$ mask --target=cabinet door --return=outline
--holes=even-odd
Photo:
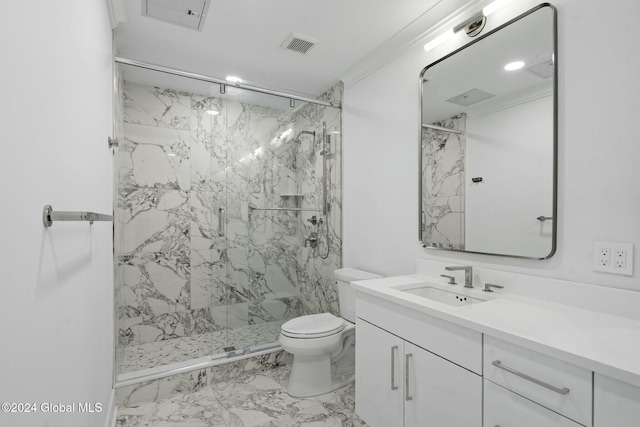
[[[640,388],[599,374],[595,374],[594,379],[594,427],[637,427],[640,423]]]
[[[357,318],[356,337],[356,381],[355,386],[356,412],[370,427],[403,427],[403,348],[404,344],[403,340],[383,330]]]
[[[410,343],[405,342],[405,377],[403,381],[405,385],[405,427],[482,427],[482,377]]]

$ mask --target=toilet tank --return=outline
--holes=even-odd
[[[354,281],[380,278],[384,276],[352,268],[343,268],[334,271],[334,276],[337,283],[339,300],[340,314],[341,317],[355,324],[355,291],[351,288],[350,283]]]

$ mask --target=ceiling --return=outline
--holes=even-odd
[[[386,45],[387,53],[405,39],[404,44],[429,29],[426,25],[433,25],[469,0],[210,0],[202,32],[142,16],[142,0],[109,0],[120,10],[116,32],[117,55],[123,57],[218,78],[234,75],[240,77],[249,84],[303,96],[316,97],[334,85],[366,59],[376,55]],[[318,43],[306,54],[289,51],[279,47],[292,32],[316,39]]]
[[[546,6],[515,21],[496,32],[492,33],[439,62],[426,68],[424,76],[422,119],[424,124],[431,124],[454,116],[464,112],[471,115],[478,114],[487,109],[495,108],[505,102],[512,102],[553,92],[553,84],[554,30],[553,11]],[[451,99],[476,88],[494,97],[470,106],[463,106],[453,103]],[[504,65],[517,60],[525,62],[524,68],[514,71],[504,71]],[[532,72],[545,64],[544,70],[551,74],[544,76]]]

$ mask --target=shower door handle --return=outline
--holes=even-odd
[[[224,224],[224,216],[225,212],[223,208],[219,208],[218,211],[218,236],[222,237],[225,235]]]

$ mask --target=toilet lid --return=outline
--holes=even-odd
[[[286,336],[297,338],[317,338],[332,335],[341,331],[345,328],[345,324],[344,320],[329,313],[318,314],[302,316],[292,319],[283,324],[280,331]]]

